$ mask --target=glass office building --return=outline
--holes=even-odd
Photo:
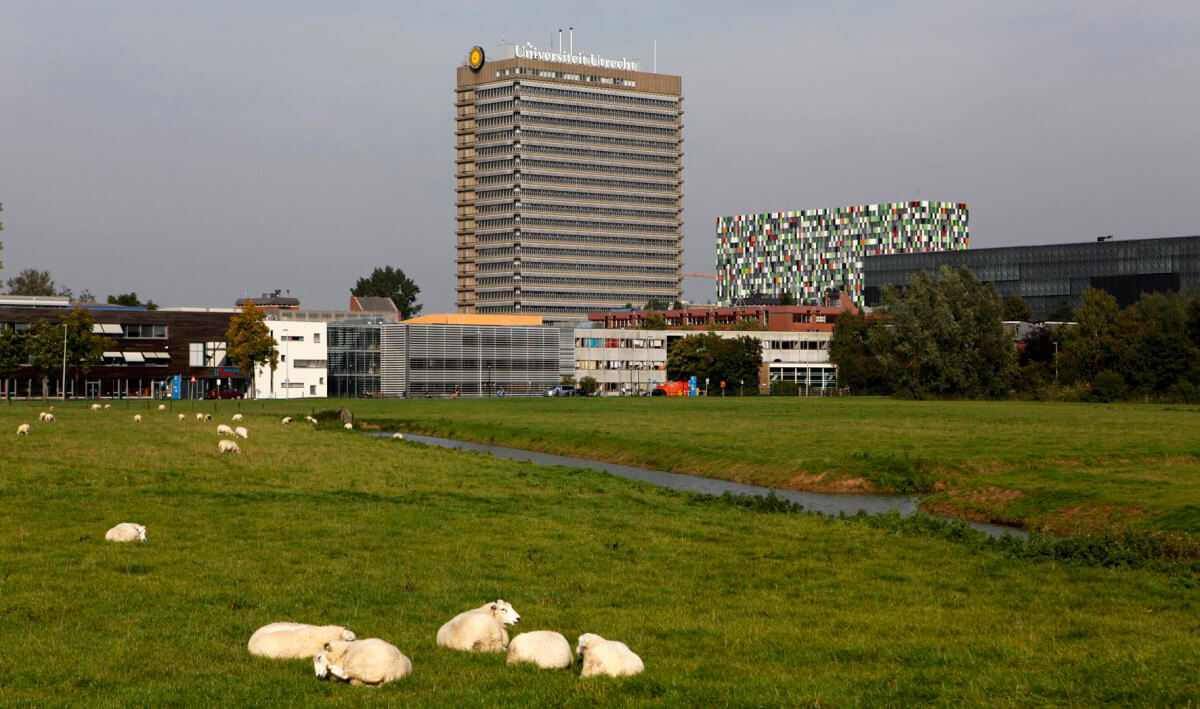
[[[969,268],[980,281],[993,283],[1002,296],[1021,295],[1033,311],[1035,320],[1045,320],[1065,305],[1075,309],[1081,304],[1083,292],[1092,287],[1110,292],[1122,307],[1136,302],[1142,293],[1164,291],[1200,291],[1200,236],[1128,240],[1107,240],[1081,243],[871,256],[864,258],[865,301],[868,306],[879,305],[884,285],[903,286],[910,277],[921,271],[937,272],[944,266]]]

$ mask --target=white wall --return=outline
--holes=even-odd
[[[269,320],[265,322],[278,345],[279,363],[273,374],[268,367],[257,367],[254,393],[257,398],[294,399],[309,397],[327,397],[328,372],[327,367],[327,330],[325,322],[296,321],[275,321]]]

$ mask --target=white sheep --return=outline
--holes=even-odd
[[[55,408],[52,404],[49,408],[49,411],[52,412],[56,409]]]
[[[234,429],[235,436],[245,439],[248,439],[248,430],[242,426],[239,426]]]
[[[343,428],[347,430],[352,430],[353,428],[353,424],[348,422],[344,424]]]
[[[141,423],[142,419],[142,418],[140,414],[135,414],[133,418],[134,423]]]
[[[319,626],[300,623],[278,622],[266,625],[256,630],[249,640],[247,646],[248,651],[254,655],[277,659],[308,659],[320,652],[326,643],[335,640],[355,640],[357,635],[341,626],[333,625]]]
[[[44,421],[48,415],[46,412],[40,412],[38,416],[39,421]]]
[[[404,440],[404,436],[402,433],[398,432],[393,435],[393,439],[400,440]]]
[[[235,436],[235,432],[232,428],[225,424],[219,424],[217,428],[217,435],[222,435]]]
[[[180,422],[185,421],[186,416],[182,413],[178,413],[178,419]]]
[[[92,411],[99,411],[103,408],[102,407],[101,405],[97,403],[98,404],[94,404],[90,407]]]
[[[243,420],[243,416],[241,413],[237,413],[232,416],[231,421],[236,422],[244,421]]]
[[[204,418],[205,414],[199,412],[195,414],[195,416],[196,420],[201,422],[205,420]]]
[[[203,414],[203,419],[206,423],[212,420],[212,418],[211,414]]]
[[[22,424],[18,426],[16,434],[18,436],[22,435],[29,436],[31,428],[29,424]]]
[[[51,422],[55,421],[55,416],[51,413],[47,413],[45,419],[46,422]]]
[[[282,425],[288,425],[292,423],[292,419],[289,415],[289,417],[284,417],[281,422]]]
[[[443,625],[437,632],[436,639],[438,645],[458,650],[482,652],[500,652],[505,650],[509,643],[509,637],[504,626],[519,623],[520,616],[510,604],[502,600],[498,600],[459,614]]]
[[[146,526],[134,523],[127,522],[116,525],[106,532],[105,539],[111,542],[123,542],[146,541]]]
[[[167,407],[166,406],[165,404],[160,404],[156,407],[158,411],[165,411]]]
[[[573,659],[568,641],[561,633],[545,630],[519,634],[512,638],[508,648],[506,664],[511,666],[523,662],[530,662],[543,669],[565,669],[571,666]]]
[[[413,669],[412,662],[394,646],[378,638],[372,638],[356,641],[330,641],[313,658],[315,674],[320,680],[332,676],[355,685],[379,686],[387,682],[411,676]]]
[[[218,449],[220,453],[225,453],[230,452],[237,453],[241,453],[239,446],[235,441],[225,439],[219,440]]]
[[[307,415],[306,414],[305,418],[308,422],[314,425],[318,425],[318,420],[311,416]]]
[[[586,633],[579,637],[576,652],[583,660],[581,678],[603,675],[615,677],[640,674],[644,669],[643,661],[622,642],[607,640],[593,633]]]
[[[111,410],[111,405],[109,404],[104,404],[103,409],[106,411]]]

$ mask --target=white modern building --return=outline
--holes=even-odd
[[[278,345],[279,363],[274,373],[266,366],[256,367],[255,392],[256,398],[286,399],[312,397],[323,398],[327,396],[327,359],[327,323],[323,321],[281,320],[269,320],[264,321]]]
[[[605,395],[619,395],[623,393],[640,393],[662,385],[668,380],[666,368],[668,348],[675,340],[705,332],[692,330],[591,329],[578,327],[575,331],[575,381],[590,376],[597,380],[600,392]],[[748,336],[762,341],[763,364],[760,373],[760,389],[767,390],[772,380],[797,383],[802,393],[818,393],[836,387],[836,368],[829,360],[829,344],[832,332],[731,331],[715,331],[720,337],[733,338]]]

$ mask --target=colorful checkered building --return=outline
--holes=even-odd
[[[875,204],[837,208],[718,217],[716,221],[716,301],[723,306],[738,304],[749,298],[777,298],[789,292],[798,304],[820,300],[828,289],[846,290],[860,306],[863,300],[863,260],[866,256],[967,249],[968,244],[969,206],[965,203],[917,201],[913,202]]]

